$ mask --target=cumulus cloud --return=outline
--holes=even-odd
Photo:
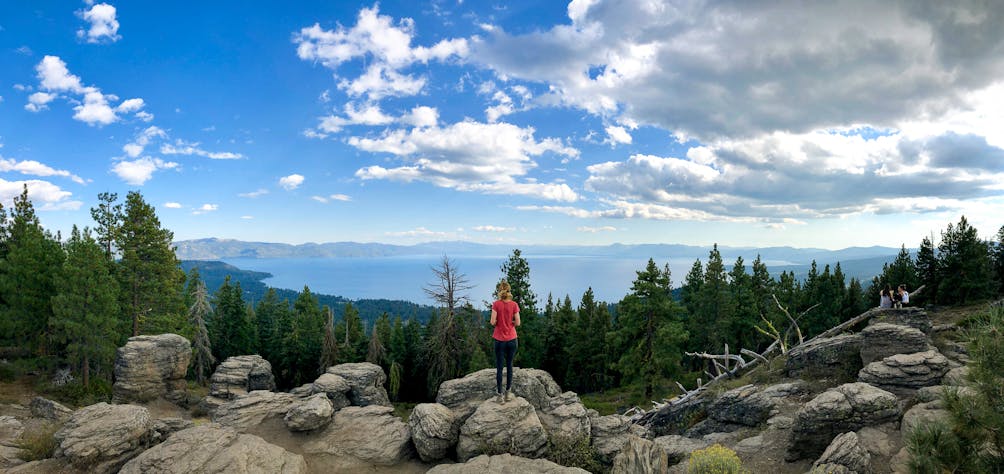
[[[343,194],[332,194],[327,196],[321,196],[317,195],[311,196],[311,199],[321,203],[327,203],[331,201],[337,201],[348,202],[352,200],[350,196]]]
[[[612,145],[623,144],[632,144],[633,139],[629,132],[624,127],[618,126],[609,126],[604,129],[608,135],[607,142]]]
[[[297,174],[293,174],[279,178],[279,185],[287,190],[293,190],[297,188],[304,182],[305,178],[304,176]]]
[[[56,169],[37,161],[31,160],[18,161],[0,156],[0,172],[10,172],[12,171],[27,175],[47,177],[48,176],[59,176],[68,178],[79,184],[85,184],[85,180],[69,171]]]
[[[113,107],[112,102],[117,101],[118,97],[111,94],[104,94],[99,88],[92,86],[84,86],[80,78],[70,72],[65,62],[57,56],[46,55],[35,67],[39,83],[39,91],[29,96],[29,101],[25,108],[30,111],[37,112],[46,109],[48,104],[57,97],[63,97],[76,104],[73,108],[74,112],[73,118],[93,126],[102,126],[121,120],[120,114],[132,113],[137,117],[147,122],[153,116],[141,110],[146,105],[142,98],[134,98],[125,100]]]
[[[178,163],[174,162],[165,161],[158,158],[147,157],[143,157],[131,161],[127,160],[117,162],[111,169],[117,176],[128,184],[138,186],[142,185],[151,178],[154,173],[159,170],[174,169],[178,167]]]
[[[346,126],[384,126],[397,123],[419,127],[428,127],[435,126],[438,121],[438,112],[435,108],[424,106],[417,106],[399,116],[387,115],[378,104],[374,103],[357,104],[350,102],[344,105],[343,115],[330,115],[320,118],[320,123],[315,130],[309,130],[304,133],[310,138],[324,138],[331,134],[341,132]]]
[[[165,208],[176,209],[180,209],[183,207],[182,204],[175,202],[166,202],[164,205]]]
[[[251,198],[256,198],[267,194],[269,193],[268,189],[260,188],[255,191],[250,192],[246,193],[240,193],[238,197]]]
[[[36,180],[8,181],[0,177],[0,201],[9,207],[13,203],[13,198],[20,195],[26,185],[29,199],[36,205],[36,209],[43,211],[76,210],[82,206],[83,202],[71,199],[72,193],[62,189],[58,186],[46,181]]]
[[[191,213],[195,215],[198,215],[218,210],[218,204],[212,204],[206,203],[201,206]]]
[[[471,42],[468,60],[476,61],[505,77],[548,84],[559,102],[604,116],[628,118],[705,141],[723,137],[748,137],[780,129],[800,133],[861,122],[884,128],[913,117],[941,113],[961,100],[960,92],[979,90],[991,84],[1004,73],[1003,36],[989,33],[1004,28],[1001,6],[994,3],[880,3],[852,0],[808,5],[794,2],[752,3],[613,1],[572,1],[568,7],[569,22],[544,30],[512,35],[498,25],[488,30],[484,38]]]
[[[474,230],[480,232],[503,233],[507,232],[511,232],[516,229],[513,227],[507,227],[488,225],[481,225],[471,228]]]
[[[123,146],[123,150],[127,156],[134,158],[139,157],[143,152],[145,148],[153,139],[157,138],[166,139],[168,134],[162,129],[155,126],[150,126],[139,133],[133,141]]]
[[[576,229],[578,232],[589,233],[612,232],[617,231],[617,228],[612,226],[601,226],[597,227],[585,226],[581,226]]]
[[[378,7],[360,9],[356,25],[350,28],[340,26],[333,30],[326,30],[318,24],[303,28],[294,36],[298,57],[303,60],[317,62],[328,68],[337,71],[343,63],[355,60],[363,60],[367,64],[362,74],[354,78],[343,78],[337,85],[351,97],[367,96],[371,101],[390,96],[412,96],[422,91],[427,81],[425,77],[417,76],[401,71],[414,64],[462,58],[468,54],[468,42],[464,39],[444,39],[431,46],[412,46],[412,41],[415,36],[415,27],[413,19],[405,18],[395,22],[393,18],[379,14]]]
[[[405,162],[400,166],[391,168],[375,165],[359,169],[355,175],[362,179],[385,179],[408,182],[417,180],[429,182],[437,186],[493,194],[530,195],[552,200],[571,202],[578,200],[578,195],[566,183],[540,183],[523,177],[538,164],[532,158],[547,153],[576,158],[579,152],[556,139],[548,138],[539,141],[534,138],[535,130],[504,123],[492,124],[464,121],[445,127],[430,127],[419,129],[388,131],[378,138],[351,137],[347,143],[363,151],[395,155]]]
[[[77,13],[81,18],[89,23],[89,27],[86,29],[81,28],[77,33],[77,37],[89,43],[115,42],[121,38],[117,33],[120,25],[116,18],[116,8],[109,4],[105,3],[93,4],[89,10],[83,10]]]

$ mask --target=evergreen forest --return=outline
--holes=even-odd
[[[0,360],[0,378],[8,380],[24,373],[69,374],[61,389],[84,401],[109,399],[115,352],[130,336],[173,332],[193,341],[191,380],[204,385],[218,363],[234,355],[259,354],[269,360],[281,390],[313,381],[325,368],[339,363],[369,361],[380,365],[389,376],[388,390],[393,400],[415,402],[433,399],[440,383],[494,365],[486,301],[472,301],[466,276],[447,255],[431,270],[425,291],[437,304],[434,309],[403,302],[377,314],[353,301],[317,295],[305,286],[298,292],[261,287],[251,299],[239,280],[229,277],[207,279],[196,264],[183,269],[172,248],[173,233],[161,225],[154,209],[139,192],[129,192],[121,202],[116,193],[100,193],[90,224],[65,236],[43,229],[25,189],[9,209],[0,206]],[[585,394],[630,387],[649,399],[671,395],[673,380],[690,385],[708,369],[705,360],[686,356],[687,352],[721,353],[726,345],[735,353],[744,348],[760,352],[773,341],[772,328],[788,327],[788,317],[795,318],[806,339],[876,306],[881,287],[906,284],[909,289],[924,287],[910,305],[954,305],[985,301],[1004,293],[1004,229],[984,240],[964,217],[942,230],[938,239],[924,237],[913,255],[904,244],[898,256],[870,281],[847,279],[839,265],[812,266],[804,280],[787,271],[774,278],[759,257],[724,262],[716,246],[688,269],[674,269],[653,259],[637,271],[629,293],[617,302],[598,301],[587,287],[581,295],[554,295],[532,285],[532,269],[518,248],[500,263],[499,279],[507,279],[521,311],[517,365],[547,370],[563,389]]]

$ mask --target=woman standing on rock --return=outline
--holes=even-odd
[[[518,304],[512,300],[511,287],[507,281],[503,280],[497,285],[496,292],[498,299],[492,305],[490,322],[494,329],[493,334],[496,365],[496,388],[497,400],[500,404],[509,401],[511,397],[510,392],[512,384],[513,370],[513,361],[518,345],[517,334],[515,328],[520,325],[519,308]],[[502,372],[503,360],[507,369],[505,393],[502,390]]]

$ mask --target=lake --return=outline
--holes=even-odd
[[[274,276],[264,281],[268,286],[301,290],[305,284],[314,292],[341,296],[352,299],[382,298],[404,300],[424,304],[433,304],[422,289],[435,280],[431,268],[440,264],[442,256],[417,256],[330,258],[230,258],[223,261],[242,269],[269,272]],[[556,302],[568,294],[576,306],[587,288],[592,287],[597,301],[617,302],[628,293],[637,271],[644,269],[648,259],[640,258],[524,255],[530,266],[531,289],[537,294],[540,308],[544,307],[549,292],[554,294]],[[465,274],[473,288],[466,293],[474,304],[491,300],[494,286],[502,276],[500,268],[509,256],[486,257],[482,256],[450,256],[459,272]],[[678,286],[692,265],[694,259],[670,262],[674,288]],[[657,259],[656,264],[662,266],[666,261]]]

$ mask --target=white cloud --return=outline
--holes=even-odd
[[[106,125],[114,122],[118,120],[116,113],[109,105],[107,96],[106,96],[96,89],[88,87],[89,91],[84,96],[84,103],[74,107],[75,113],[73,118],[91,125]]]
[[[569,202],[577,200],[579,196],[565,183],[540,183],[525,177],[537,164],[532,157],[550,153],[570,157],[578,156],[579,151],[563,144],[560,140],[549,138],[536,141],[533,128],[521,128],[507,123],[489,124],[466,121],[443,127],[430,127],[419,129],[388,131],[379,138],[351,137],[347,143],[364,151],[393,154],[406,162],[401,166],[393,168],[370,166],[358,170],[355,175],[362,179],[388,179],[408,182],[415,180],[430,182],[436,186],[494,194],[528,195]]]
[[[138,134],[134,141],[123,146],[123,150],[130,158],[135,158],[141,155],[148,144],[155,138],[167,139],[167,133],[159,127],[153,126],[148,127]]]
[[[93,6],[88,10],[78,12],[79,16],[90,24],[88,29],[81,29],[76,32],[78,37],[90,43],[115,42],[122,37],[117,34],[120,25],[116,18],[116,8],[110,4],[100,3]]]
[[[189,142],[179,139],[173,144],[166,143],[161,145],[160,152],[165,155],[194,155],[206,157],[213,159],[242,159],[245,157],[242,154],[230,152],[210,152],[200,148],[200,143],[196,142]]]
[[[507,232],[511,232],[516,229],[513,227],[505,227],[489,225],[481,225],[471,228],[474,230],[480,232],[503,233]]]
[[[212,204],[206,203],[201,206],[197,209],[191,213],[195,215],[198,215],[218,210],[218,204]]]
[[[398,117],[390,116],[383,112],[378,104],[372,103],[367,103],[360,106],[350,102],[345,104],[343,116],[330,115],[322,118],[316,130],[310,130],[303,132],[310,138],[324,138],[329,134],[341,132],[345,127],[357,125],[368,126],[381,126],[399,123],[420,127],[426,127],[435,126],[438,120],[438,112],[435,108],[424,106],[418,106]]]
[[[384,235],[396,237],[415,237],[438,238],[448,238],[453,236],[454,234],[448,232],[432,231],[424,227],[419,227],[414,229],[406,231],[386,232]]]
[[[164,205],[165,208],[176,209],[180,209],[183,207],[181,203],[175,202],[166,202]]]
[[[0,178],[0,201],[9,207],[12,205],[13,198],[20,195],[25,185],[27,185],[29,199],[35,204],[37,209],[41,211],[76,210],[82,206],[82,201],[71,200],[72,193],[62,189],[58,186],[43,180],[8,181]]]
[[[631,144],[633,140],[631,135],[624,127],[618,126],[609,126],[605,128],[605,130],[608,136],[607,142],[614,146],[618,144]]]
[[[117,163],[112,167],[112,172],[128,184],[132,185],[141,186],[147,181],[152,178],[153,173],[159,170],[174,169],[178,167],[178,163],[165,161],[158,158],[143,157],[132,161],[125,160]]]
[[[120,103],[116,108],[116,112],[127,113],[134,112],[138,111],[144,107],[145,103],[143,99],[137,98],[128,99]]]
[[[292,174],[279,179],[279,185],[287,190],[293,190],[299,187],[305,180],[304,176],[297,174]]]
[[[29,96],[29,103],[25,105],[25,109],[32,112],[39,112],[48,108],[47,104],[56,98],[56,94],[41,92],[35,92]]]
[[[260,188],[255,191],[246,193],[240,193],[238,197],[251,198],[256,198],[267,194],[269,193],[268,189]]]
[[[83,93],[84,89],[81,83],[80,78],[70,73],[65,63],[59,57],[55,56],[46,55],[36,67],[37,74],[40,81],[40,87],[50,91],[61,92],[66,92]]]
[[[32,160],[18,161],[11,159],[7,159],[0,156],[0,172],[8,172],[13,171],[28,175],[39,176],[57,176],[66,177],[79,184],[85,184],[85,180],[76,175],[64,170],[55,169],[37,161]]]
[[[139,111],[134,114],[136,118],[144,122],[150,122],[154,119],[154,115],[145,111]]]
[[[446,61],[452,58],[464,58],[468,52],[468,42],[464,39],[441,40],[431,47],[418,46],[412,47],[411,42],[415,35],[413,20],[407,17],[395,23],[391,17],[379,15],[378,7],[360,9],[356,25],[350,28],[340,26],[334,30],[325,30],[318,24],[303,28],[293,37],[297,47],[297,55],[303,60],[319,62],[326,67],[336,71],[345,61],[364,60],[368,65],[362,75],[352,79],[342,79],[337,86],[352,97],[367,96],[371,101],[390,96],[410,96],[420,93],[427,81],[424,77],[416,77],[400,71],[416,63],[427,63],[431,61]]]
[[[617,231],[617,228],[612,226],[603,226],[595,227],[585,226],[581,226],[576,229],[578,232],[591,233],[609,232],[613,232]]]
[[[350,196],[343,194],[332,194],[327,196],[319,196],[317,195],[311,196],[311,199],[323,203],[327,203],[331,201],[337,201],[348,202],[352,200]]]
[[[254,217],[250,215],[243,215],[239,218],[246,220],[250,220],[255,218]]]

